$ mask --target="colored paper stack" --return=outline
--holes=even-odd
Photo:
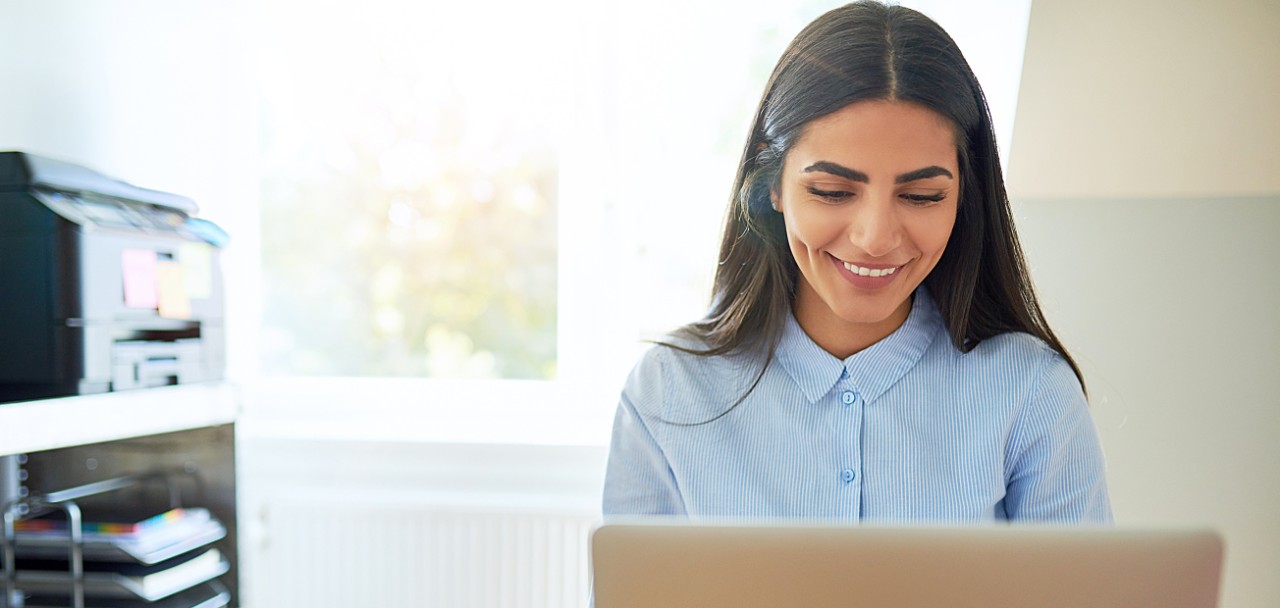
[[[172,509],[138,522],[86,522],[82,524],[83,586],[86,608],[221,608],[230,602],[230,593],[215,579],[229,570],[229,563],[213,543],[225,537],[226,528],[204,508]],[[69,537],[66,520],[33,519],[16,522],[16,587],[25,593],[25,608],[68,607],[75,582],[69,558]]]

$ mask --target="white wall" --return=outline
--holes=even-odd
[[[1052,324],[1083,367],[1104,446],[1117,520],[1123,525],[1209,525],[1223,532],[1228,544],[1223,606],[1233,608],[1276,606],[1280,598],[1280,364],[1280,283],[1273,270],[1280,262],[1280,86],[1280,5],[1268,0],[1170,2],[1090,0],[1034,0],[1008,180],[1023,241]]]
[[[1015,200],[1055,198],[1144,198],[1280,194],[1280,171],[1276,171],[1280,142],[1280,6],[1274,0],[1034,0],[1007,181]]]

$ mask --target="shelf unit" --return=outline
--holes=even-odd
[[[179,489],[186,504],[208,508],[228,532],[218,546],[231,564],[228,572],[220,578],[233,596],[230,606],[239,606],[236,528],[235,423],[239,407],[238,391],[226,382],[211,382],[43,400],[0,404],[0,505],[29,494],[54,494],[64,489],[151,471],[184,471],[192,481]],[[162,512],[172,499],[167,493],[144,488],[128,496],[84,503],[86,511],[108,512],[125,510]]]

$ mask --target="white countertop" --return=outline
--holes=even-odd
[[[202,383],[22,402],[0,404],[0,455],[31,452],[231,423],[235,421],[240,407],[236,387],[224,382]]]

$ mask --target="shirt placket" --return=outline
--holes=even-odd
[[[863,467],[862,462],[862,431],[864,399],[862,393],[850,377],[846,369],[837,385],[834,394],[841,437],[840,448],[837,452],[835,465],[832,473],[833,483],[839,484],[843,496],[842,511],[848,516],[854,519],[860,519],[861,515]]]

